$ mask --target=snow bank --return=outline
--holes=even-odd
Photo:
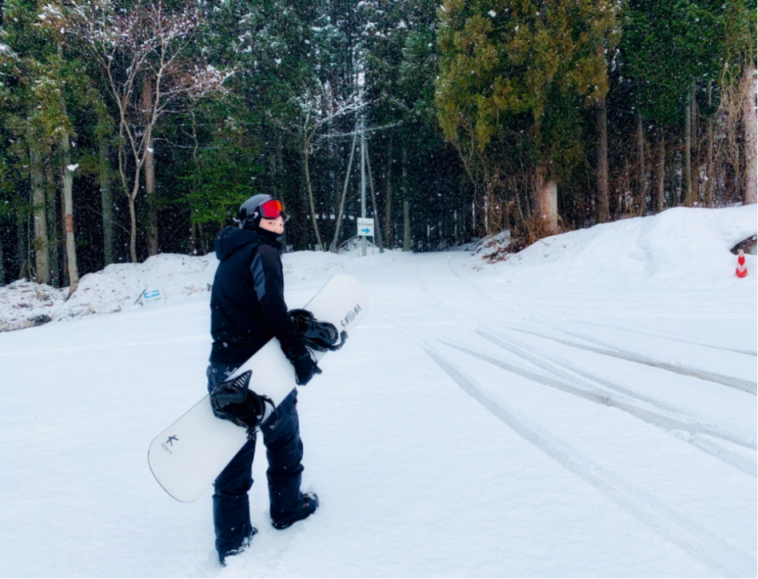
[[[68,289],[57,289],[31,282],[19,281],[0,289],[0,331],[14,330],[54,321],[60,321],[98,313],[113,313],[130,306],[139,307],[135,303],[146,289],[160,289],[167,300],[182,295],[189,295],[210,290],[217,263],[215,256],[211,255],[201,257],[167,254],[150,257],[143,264],[112,264],[102,271],[85,275],[81,279],[77,291],[67,300]]]
[[[218,262],[214,254],[199,256],[162,254],[150,258],[140,264],[113,264],[100,271],[83,276],[75,293],[67,300],[68,289],[58,289],[42,284],[21,280],[0,289],[0,331],[9,331],[43,324],[53,321],[63,321],[90,315],[116,312],[141,305],[136,303],[145,290],[159,289],[167,302],[179,297],[210,291]],[[349,266],[352,271],[370,268],[379,260],[393,259],[400,252],[387,252],[359,259],[357,251],[342,252],[338,255],[323,252],[303,251],[285,254],[283,258],[284,275],[287,282],[298,282],[317,277],[333,275]]]
[[[758,221],[755,204],[741,207],[717,209],[672,208],[656,216],[623,220],[554,236],[541,240],[503,262],[492,265],[493,269],[511,279],[531,280],[537,283],[574,283],[582,281],[614,285],[632,282],[667,283],[674,279],[700,281],[733,281],[736,258],[729,250],[739,242],[755,234],[758,228]],[[756,256],[748,256],[748,269],[755,272]],[[477,256],[477,267],[481,267],[481,257]]]
[[[5,331],[40,325],[51,321],[56,308],[63,302],[67,293],[67,289],[57,289],[47,285],[20,280],[0,289],[0,331]]]

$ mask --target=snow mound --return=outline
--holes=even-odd
[[[83,277],[76,292],[63,304],[59,307],[53,320],[61,320],[80,317],[96,313],[108,313],[120,311],[124,306],[135,304],[145,290],[160,289],[166,299],[181,295],[189,295],[210,290],[218,261],[213,255],[199,257],[171,254],[161,254],[150,258],[141,264],[116,264],[110,265],[100,272],[89,274]]]
[[[0,289],[0,331],[20,329],[53,321],[61,321],[98,313],[113,313],[135,304],[145,290],[160,289],[166,299],[209,291],[217,264],[215,256],[211,255],[200,257],[169,254],[162,254],[151,258],[140,264],[112,264],[101,271],[85,275],[81,278],[77,291],[67,300],[68,289],[56,289],[46,285],[21,280]]]
[[[0,331],[5,331],[24,328],[43,324],[52,320],[56,305],[62,303],[67,294],[67,290],[54,288],[44,284],[38,284],[24,280],[20,280],[0,289]]]
[[[664,283],[680,279],[714,282],[735,279],[736,258],[729,250],[739,242],[755,234],[758,229],[758,217],[755,205],[717,209],[672,208],[655,216],[628,219],[553,236],[539,241],[503,262],[491,266],[511,279],[542,281],[551,284],[585,282],[608,284],[625,284],[631,282],[655,282]],[[749,272],[755,272],[756,256],[747,256]],[[477,256],[476,261],[481,263],[481,257]]]
[[[174,254],[162,254],[150,258],[140,264],[113,264],[100,271],[83,276],[75,293],[67,300],[68,288],[58,289],[49,286],[21,280],[0,289],[0,331],[8,331],[39,325],[53,321],[64,321],[89,315],[118,312],[126,308],[135,307],[143,292],[158,289],[166,302],[179,297],[210,291],[218,263],[215,255],[193,256]],[[287,253],[282,256],[285,279],[290,283],[321,277],[328,277],[348,268],[352,271],[370,269],[380,260],[394,260],[399,252],[391,252],[359,259],[357,250],[337,254],[322,252],[306,251]]]

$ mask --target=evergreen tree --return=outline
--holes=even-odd
[[[508,174],[508,150],[514,147],[521,152],[520,158],[510,158],[511,166],[529,163],[536,230],[549,233],[556,231],[556,181],[568,179],[572,167],[582,156],[580,110],[602,98],[608,89],[606,65],[601,49],[617,28],[617,4],[603,0],[511,1],[482,0],[471,2],[447,0],[440,9],[439,40],[442,56],[437,91],[439,119],[447,138],[457,147],[470,175],[480,188],[486,216],[495,222],[487,229],[490,233],[500,223],[501,203],[496,201],[496,192],[503,196],[504,177]]]

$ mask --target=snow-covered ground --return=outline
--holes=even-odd
[[[756,206],[718,210],[674,209],[655,217],[616,222],[547,239],[494,266],[466,253],[346,255],[299,253],[284,255],[288,304],[303,305],[335,272],[351,273],[367,287],[372,303],[369,315],[341,351],[322,360],[324,373],[300,391],[299,407],[305,451],[304,487],[318,491],[322,506],[313,517],[283,532],[268,524],[264,452],[255,461],[251,516],[259,531],[250,550],[220,568],[214,552],[210,491],[194,504],[174,502],[151,477],[145,455],[152,438],[205,394],[204,372],[210,345],[207,284],[211,283],[216,259],[165,255],[138,266],[114,266],[86,278],[72,300],[29,284],[0,290],[0,324],[24,309],[47,308],[54,323],[0,334],[0,576],[756,576],[756,258],[748,255],[749,277],[735,278],[736,258],[728,249],[757,230]],[[144,307],[133,304],[144,288],[161,287],[167,301]]]

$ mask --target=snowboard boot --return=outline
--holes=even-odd
[[[303,494],[303,501],[299,509],[285,516],[275,518],[272,514],[272,526],[278,530],[283,530],[295,523],[306,518],[315,512],[319,505],[319,501],[317,495],[314,493]]]
[[[235,556],[240,554],[248,549],[251,543],[252,539],[258,532],[258,531],[255,527],[251,527],[250,533],[248,535],[243,541],[240,546],[233,550],[229,551],[224,554],[219,553],[219,557],[220,563],[222,567],[226,567],[228,558]]]

